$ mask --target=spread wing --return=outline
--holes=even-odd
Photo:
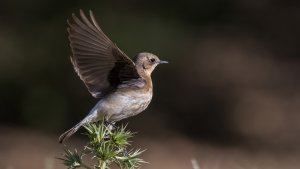
[[[90,11],[90,20],[86,17],[82,10],[80,10],[80,19],[73,14],[73,23],[68,21],[69,27],[68,29],[69,35],[70,46],[72,51],[71,61],[73,65],[75,70],[81,79],[85,84],[89,91],[94,97],[98,98],[103,96],[109,92],[117,88],[118,85],[131,80],[140,78],[135,68],[134,62],[123,52],[106,36],[97,23],[93,15],[92,11]]]

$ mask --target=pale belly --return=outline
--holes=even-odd
[[[98,111],[97,112],[97,120],[101,120],[104,116],[106,120],[115,122],[138,114],[145,110],[148,106],[151,101],[152,97],[152,92],[146,92],[148,93],[140,92],[132,92],[128,93],[120,92],[116,92],[105,98],[102,100],[95,106],[94,110]]]

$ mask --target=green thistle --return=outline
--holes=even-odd
[[[119,128],[112,129],[112,126],[107,126],[102,122],[98,122],[85,125],[86,133],[84,133],[88,136],[89,140],[87,144],[84,149],[83,148],[84,153],[78,153],[77,150],[72,151],[65,148],[64,158],[58,158],[63,161],[64,165],[70,169],[82,168],[91,169],[109,169],[109,166],[114,163],[121,169],[135,169],[140,168],[141,164],[146,162],[138,157],[145,151],[138,150],[132,151],[127,152],[127,147],[130,146],[130,142],[128,139],[132,138],[135,134],[125,129],[126,125]],[[83,160],[83,155],[88,154],[92,156],[91,161],[96,159],[96,164],[92,167],[88,166]]]

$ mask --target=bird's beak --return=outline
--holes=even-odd
[[[167,61],[159,61],[159,64],[167,64],[169,62]]]

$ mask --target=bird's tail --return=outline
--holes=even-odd
[[[83,122],[79,122],[78,124],[73,127],[62,134],[60,135],[59,139],[59,143],[61,143],[68,139],[71,135],[72,135],[84,124]]]
[[[85,124],[92,122],[98,121],[104,114],[99,115],[98,112],[100,112],[102,101],[103,100],[100,100],[89,113],[85,118],[73,127],[62,134],[59,138],[59,143],[61,143],[63,142],[76,132],[79,128]]]

